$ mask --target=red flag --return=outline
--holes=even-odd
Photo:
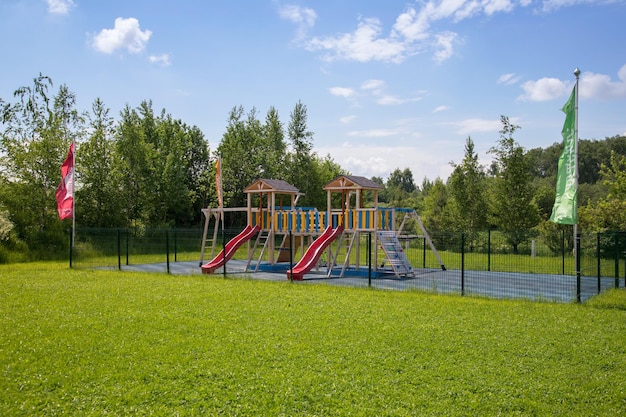
[[[61,167],[62,180],[56,191],[56,197],[59,215],[60,219],[72,218],[74,209],[74,143],[72,143],[67,156]]]

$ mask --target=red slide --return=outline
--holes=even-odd
[[[294,280],[302,280],[305,273],[309,271],[315,266],[324,250],[343,232],[343,226],[340,226],[335,229],[329,226],[310,246],[300,261],[291,269],[287,271],[287,277],[290,277]]]
[[[224,265],[225,262],[229,260],[243,243],[249,240],[261,230],[259,225],[252,226],[248,225],[245,229],[227,243],[224,249],[223,248],[214,259],[204,265],[201,265],[202,273],[209,274],[214,272],[218,268]]]

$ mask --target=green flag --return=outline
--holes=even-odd
[[[559,158],[555,201],[550,220],[556,223],[573,225],[577,223],[577,196],[578,192],[577,188],[576,167],[576,134],[575,130],[576,120],[576,111],[575,107],[576,91],[576,85],[571,94],[569,99],[562,109],[566,116],[562,132],[564,148]]]

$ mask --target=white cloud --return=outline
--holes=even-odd
[[[524,82],[521,86],[524,92],[518,99],[526,101],[546,101],[561,97],[571,88],[571,84],[567,84],[559,79],[545,77],[535,81],[530,81]]]
[[[437,62],[442,62],[454,56],[457,46],[463,37],[451,29],[433,30],[434,23],[441,22],[438,27],[452,24],[480,15],[491,16],[501,13],[510,13],[517,7],[526,7],[533,4],[533,0],[426,0],[407,5],[404,11],[398,14],[388,34],[383,33],[383,25],[378,17],[360,17],[354,31],[326,36],[317,36],[307,40],[300,38],[301,44],[307,50],[322,53],[321,58],[326,61],[334,61],[341,60],[363,62],[376,61],[395,63],[400,63],[413,55],[430,51]],[[297,6],[286,6],[280,10],[281,17],[302,26],[312,27],[316,17],[314,10],[301,8]],[[594,3],[613,0],[546,0],[535,3],[541,12],[581,3]],[[303,9],[308,11],[308,18],[303,17]]]
[[[279,8],[279,14],[281,18],[296,24],[298,28],[296,36],[297,40],[303,39],[307,34],[309,29],[313,27],[317,18],[317,14],[313,9],[305,8],[295,5],[286,5]]]
[[[332,87],[328,89],[330,90],[329,91],[332,95],[347,98],[349,98],[355,95],[355,91],[351,88],[343,87]]]
[[[515,6],[511,1],[507,0],[487,0],[483,2],[484,11],[486,15],[492,15],[499,12],[508,12],[512,11]]]
[[[348,124],[355,120],[356,120],[357,116],[355,115],[348,115],[340,118],[339,121],[343,124]]]
[[[580,90],[579,97],[585,98],[606,99],[626,98],[626,65],[623,65],[618,72],[618,81],[612,81],[610,76],[602,74],[597,74],[589,72],[583,73],[580,77]]]
[[[437,113],[443,111],[449,110],[450,108],[450,107],[445,105],[441,105],[437,107],[433,110],[433,113]]]
[[[512,85],[518,83],[520,79],[521,78],[514,73],[507,73],[509,74],[504,74],[499,77],[497,81],[498,84]]]
[[[322,59],[331,62],[337,60],[345,60],[362,62],[377,61],[398,63],[403,61],[408,53],[407,45],[400,40],[392,38],[381,38],[380,36],[382,29],[380,21],[374,18],[360,20],[357,28],[354,32],[335,36],[331,36],[320,38],[316,37],[308,41],[305,46],[308,51],[323,51]]]
[[[622,98],[626,98],[626,65],[622,65],[617,74],[619,80],[613,81],[609,75],[585,72],[580,75],[579,87],[580,85],[579,97],[605,100]],[[570,94],[574,83],[573,81],[564,81],[554,78],[548,78],[544,77],[536,81],[528,81],[522,84],[522,88],[525,92],[517,99],[532,101],[544,101],[562,98]]]
[[[374,79],[370,79],[368,80],[367,80],[361,84],[361,89],[366,90],[378,90],[382,89],[385,85],[385,82],[382,80]]]
[[[330,147],[318,149],[320,154],[329,154],[344,168],[353,174],[367,177],[378,176],[386,179],[395,168],[403,169],[409,167],[418,186],[427,175],[432,180],[438,176],[445,179],[450,175],[452,169],[449,164],[450,158],[462,158],[462,146],[459,155],[452,155],[448,152],[440,152],[441,144],[435,141],[433,143],[407,146],[395,146],[387,144],[383,146],[376,146],[361,144],[345,143]]]
[[[352,131],[348,132],[348,136],[354,137],[375,138],[394,136],[402,132],[397,129],[371,129],[367,130]]]
[[[144,50],[147,43],[153,33],[149,30],[141,31],[139,21],[135,18],[115,18],[114,29],[104,29],[94,37],[93,42],[95,49],[103,53],[110,54],[119,49],[125,49],[130,53],[138,53]]]
[[[458,36],[456,33],[448,31],[435,35],[435,48],[437,49],[434,55],[434,60],[439,63],[440,63],[448,59],[453,55],[454,51],[454,46],[459,43]]]
[[[421,101],[422,97],[411,97],[403,98],[392,95],[383,94],[378,98],[377,103],[383,105],[399,105],[411,102]]]
[[[45,0],[48,5],[48,13],[55,14],[64,15],[68,14],[70,9],[74,6],[73,0]]]
[[[149,59],[151,63],[159,64],[166,67],[171,65],[171,60],[169,54],[165,53],[164,53],[160,55],[151,55],[150,54]]]
[[[499,131],[502,125],[500,119],[494,120],[473,118],[451,123],[450,124],[457,127],[456,133],[462,135],[468,135],[473,133],[482,132],[486,132]],[[516,118],[510,118],[511,123],[515,123]]]

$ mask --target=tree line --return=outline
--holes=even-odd
[[[307,127],[307,107],[300,102],[296,103],[285,126],[274,106],[262,117],[256,108],[233,107],[227,116],[225,131],[213,150],[200,129],[173,117],[164,110],[155,113],[151,101],[144,100],[136,107],[124,106],[117,119],[99,98],[94,101],[89,112],[76,109],[76,95],[64,84],[54,90],[52,79],[40,73],[30,84],[16,89],[12,100],[0,99],[0,263],[10,253],[26,253],[33,259],[60,252],[67,246],[68,221],[59,221],[54,193],[60,181],[60,167],[72,142],[76,142],[76,223],[82,227],[199,227],[203,222],[201,209],[216,204],[215,161],[221,157],[224,203],[226,207],[245,206],[244,188],[258,178],[278,178],[289,182],[305,193],[298,205],[326,208],[326,194],[321,187],[339,175],[348,173],[328,155],[320,156],[314,150],[314,134]],[[536,233],[554,234],[563,227],[547,222],[554,200],[554,185],[561,144],[525,151],[513,138],[518,128],[503,115],[499,139],[491,150],[495,161],[488,167],[481,166],[472,141],[467,137],[464,160],[453,164],[453,172],[447,180],[425,178],[420,187],[415,182],[410,169],[395,169],[386,180],[374,177],[383,187],[380,197],[382,205],[416,208],[431,232],[468,232],[493,228],[504,231],[514,248]],[[589,229],[626,229],[626,179],[626,137],[617,136],[603,141],[580,141],[580,223]],[[228,226],[236,226],[243,220],[232,217]]]
[[[446,181],[438,178],[433,181],[425,178],[420,188],[414,184],[410,170],[395,169],[385,183],[380,177],[373,179],[386,186],[381,199],[390,206],[414,206],[420,214],[428,230],[437,233],[450,233],[458,237],[464,232],[470,247],[478,231],[495,230],[502,231],[515,253],[520,244],[540,235],[554,253],[561,251],[561,237],[565,235],[567,250],[573,247],[573,226],[555,224],[549,220],[555,199],[555,188],[559,157],[563,147],[562,143],[556,143],[546,148],[524,149],[514,138],[514,133],[521,127],[511,123],[507,116],[501,116],[502,127],[499,139],[489,152],[494,158],[490,166],[480,165],[471,136],[466,139],[464,158],[460,163],[452,162],[453,172]],[[619,135],[601,140],[579,140],[579,165],[578,212],[579,230],[593,232],[626,230],[626,136]]]

